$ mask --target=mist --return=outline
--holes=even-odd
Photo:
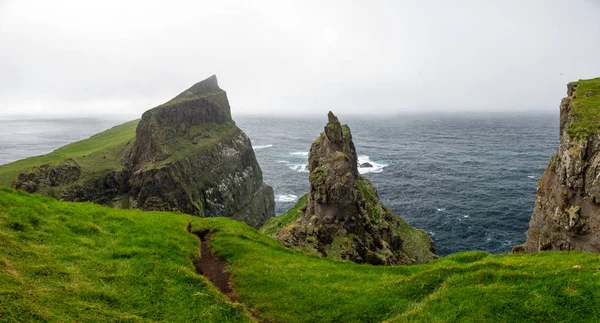
[[[593,0],[564,1],[554,0],[508,1],[302,1],[128,1],[6,0],[0,2],[0,118],[18,115],[39,116],[139,116],[144,111],[167,101],[195,83],[213,74],[218,76],[220,86],[228,92],[233,115],[300,115],[323,114],[329,110],[348,115],[391,115],[417,113],[476,113],[521,112],[538,113],[557,112],[568,82],[600,76],[598,33],[600,29],[600,3]]]

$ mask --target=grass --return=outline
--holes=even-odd
[[[134,120],[114,127],[84,140],[78,141],[62,147],[48,154],[40,156],[28,158],[4,165],[0,165],[0,186],[10,186],[12,181],[17,177],[19,173],[31,170],[35,166],[57,163],[65,160],[71,158],[75,159],[85,169],[89,170],[90,173],[100,172],[106,169],[118,169],[120,165],[119,161],[120,153],[124,146],[131,142],[135,137],[135,131],[139,120]]]
[[[203,277],[196,274],[193,262],[199,252],[199,240],[185,230],[190,217],[182,214],[117,210],[86,203],[67,203],[0,188],[0,321],[7,322],[26,321],[75,322],[109,321],[116,322],[168,321],[238,322],[251,321],[240,305],[232,304]]]
[[[280,229],[284,227],[293,222],[297,221],[302,215],[302,208],[306,205],[308,198],[308,194],[306,194],[300,198],[292,208],[282,215],[270,218],[260,229],[260,232],[268,235],[272,235]]]
[[[568,132],[569,136],[575,139],[580,139],[596,133],[600,132],[600,78],[594,78],[596,79],[582,80],[578,80],[575,94],[575,98],[573,98],[571,103],[573,107],[572,113],[573,121],[569,127]]]
[[[423,265],[384,267],[333,261],[306,255],[285,248],[277,241],[242,223],[224,218],[192,218],[183,214],[118,210],[86,203],[67,203],[7,189],[0,189],[0,321],[44,321],[57,322],[80,321],[187,321],[222,322],[251,321],[244,310],[250,307],[260,320],[274,322],[598,322],[600,318],[600,255],[577,252],[504,255],[491,255],[478,251],[455,254]],[[227,261],[237,298],[245,305],[232,304],[202,277],[196,274],[192,262],[198,254],[199,240],[185,229],[190,221],[194,232],[213,231],[211,246],[216,254]]]
[[[600,255],[577,252],[506,255],[490,255],[484,252],[465,252],[445,257],[424,265],[384,267],[333,261],[305,255],[284,248],[278,242],[243,224],[226,219],[205,218],[195,222],[194,230],[215,232],[211,241],[215,253],[228,261],[233,277],[235,290],[241,301],[258,313],[262,320],[278,322],[489,322],[596,322],[600,319]]]

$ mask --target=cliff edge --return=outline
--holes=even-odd
[[[423,263],[436,258],[433,241],[423,231],[415,229],[380,203],[376,190],[368,180],[359,174],[357,156],[348,125],[341,125],[338,118],[329,111],[328,122],[323,132],[312,145],[309,153],[310,189],[307,200],[298,219],[282,227],[272,235],[288,247],[302,249],[316,255],[339,260],[349,260],[353,262],[390,265],[395,264]]]
[[[528,227],[526,243],[513,248],[513,252],[534,252],[548,250],[558,251],[577,250],[600,253],[600,78],[569,83],[567,89],[567,97],[562,99],[560,107],[560,141],[557,154],[551,158],[550,162],[539,181],[533,214]]]
[[[21,173],[11,185],[15,188],[50,196],[66,201],[88,201],[123,208],[137,208],[145,210],[176,211],[199,216],[226,216],[258,227],[274,214],[273,188],[263,183],[262,173],[247,135],[237,127],[231,117],[230,106],[226,93],[218,85],[217,79],[214,75],[196,84],[171,100],[144,113],[135,130],[135,136],[118,144],[111,144],[115,137],[126,138],[127,134],[111,129],[104,134],[105,140],[98,144],[98,148],[87,154],[33,167],[28,171]],[[83,140],[79,146],[86,146]]]

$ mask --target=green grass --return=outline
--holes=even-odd
[[[235,289],[241,301],[258,313],[262,320],[278,322],[403,322],[599,322],[600,316],[600,255],[577,252],[506,255],[490,255],[484,252],[469,252],[452,255],[424,265],[384,267],[333,261],[300,254],[284,248],[276,241],[243,224],[226,219],[207,218],[196,220],[194,230],[209,230],[215,232],[211,241],[214,251],[229,262]]]
[[[124,146],[131,142],[135,137],[135,131],[139,120],[134,120],[114,127],[84,140],[78,141],[62,147],[48,154],[40,156],[28,158],[4,165],[0,165],[0,186],[10,186],[11,182],[17,177],[19,173],[31,170],[32,167],[47,164],[51,164],[60,162],[70,158],[74,159],[91,174],[101,172],[105,169],[117,169],[121,167],[119,161],[120,153]]]
[[[284,214],[282,215],[270,218],[260,229],[260,233],[261,232],[268,235],[272,235],[280,229],[293,222],[297,221],[302,215],[302,208],[306,205],[308,198],[308,194],[303,195],[293,207]]]
[[[0,188],[0,322],[32,322],[37,321],[60,322],[150,322],[154,321],[175,322],[246,322],[251,320],[240,305],[232,304],[203,277],[196,274],[192,261],[196,258],[199,252],[199,240],[185,230],[190,217],[182,214],[117,210],[86,203],[66,203]]]
[[[0,321],[44,321],[57,322],[86,321],[140,321],[223,322],[250,321],[245,309],[250,308],[260,320],[274,322],[599,322],[600,316],[600,255],[577,252],[504,255],[491,255],[478,251],[455,254],[424,265],[384,267],[333,261],[306,255],[285,248],[277,241],[242,223],[224,218],[193,218],[182,214],[117,210],[86,203],[67,203],[0,188]],[[198,253],[199,240],[185,230],[190,220],[194,231],[213,231],[211,245],[215,253],[227,261],[236,295],[244,305],[231,303],[194,270],[192,263]]]
[[[573,121],[569,127],[568,132],[569,136],[573,138],[578,139],[600,132],[600,78],[594,78],[596,79],[582,80],[578,80],[574,98],[571,103],[573,107],[572,113]]]

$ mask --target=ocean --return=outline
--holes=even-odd
[[[558,145],[558,115],[547,113],[543,114],[487,115],[468,114],[454,115],[421,115],[386,117],[362,117],[338,115],[340,121],[350,126],[360,162],[368,162],[374,166],[360,170],[376,187],[382,202],[412,225],[425,231],[433,238],[439,255],[471,250],[482,250],[492,253],[507,253],[514,245],[524,242],[529,219],[533,210],[537,182]],[[266,182],[275,189],[276,214],[283,214],[309,189],[307,159],[311,143],[317,138],[327,121],[325,113],[322,117],[283,118],[265,117],[234,117],[238,126],[250,136]],[[82,139],[127,120],[75,119],[40,119],[34,120],[0,120],[0,164],[49,152],[65,144]]]

